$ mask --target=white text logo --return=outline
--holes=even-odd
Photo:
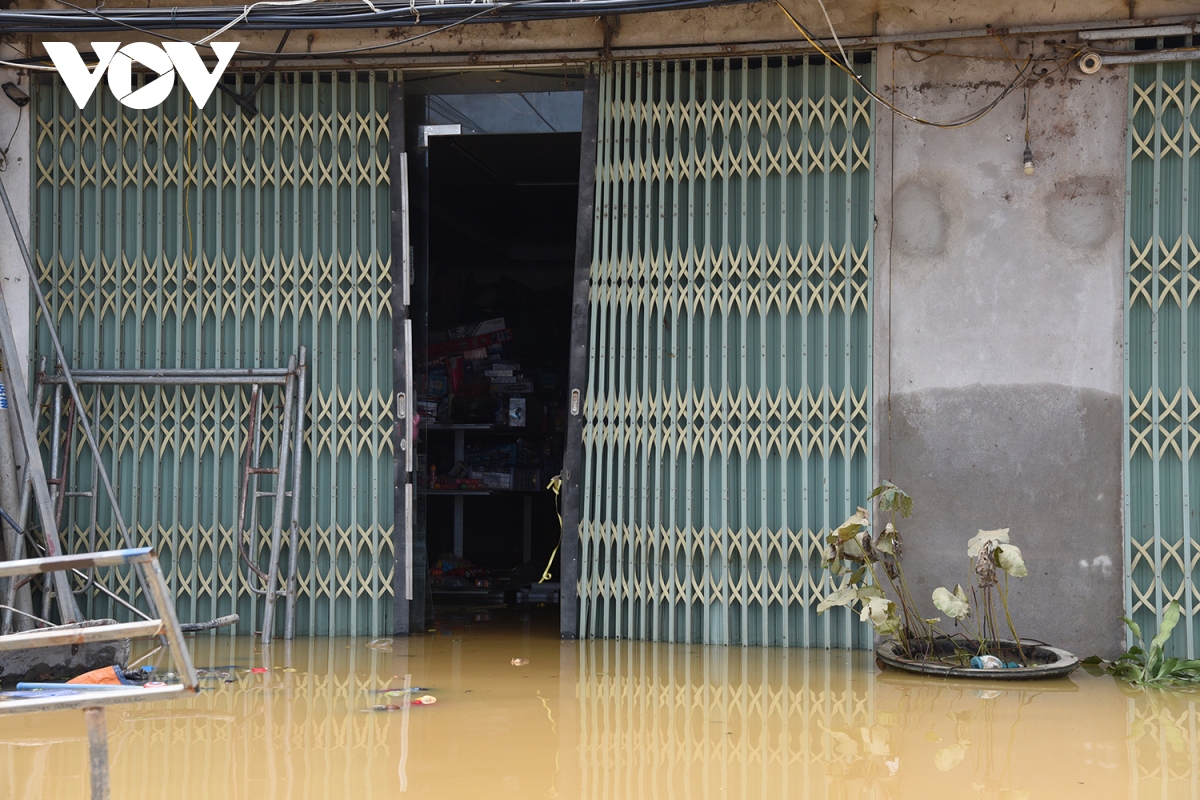
[[[73,44],[59,42],[45,42],[44,47],[79,108],[83,110],[107,69],[109,90],[125,107],[142,110],[161,104],[170,95],[177,72],[198,107],[203,107],[215,88],[238,46],[238,42],[214,42],[210,44],[217,57],[217,64],[211,73],[207,70],[194,45],[181,42],[164,42],[161,47],[144,41],[121,46],[120,42],[91,42],[99,62],[93,70],[89,70]],[[159,75],[134,91],[132,83],[132,68],[135,61]]]

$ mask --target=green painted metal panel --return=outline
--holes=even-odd
[[[1180,602],[1186,615],[1168,648],[1176,654],[1197,657],[1200,629],[1197,577],[1200,495],[1200,464],[1197,460],[1197,420],[1200,410],[1192,380],[1200,381],[1200,249],[1196,248],[1200,225],[1200,203],[1189,202],[1193,187],[1200,187],[1199,85],[1195,61],[1133,66],[1130,71],[1130,121],[1127,208],[1127,262],[1125,332],[1126,485],[1125,500],[1126,612],[1146,630],[1156,630],[1165,607],[1173,600]]]
[[[297,630],[301,634],[377,634],[390,631],[393,503],[391,311],[386,74],[346,72],[284,73],[271,75],[253,98],[259,113],[249,118],[225,92],[215,92],[203,110],[196,109],[181,84],[160,108],[139,112],[123,108],[103,87],[81,112],[59,80],[37,83],[33,105],[33,242],[40,279],[73,366],[87,368],[280,367],[302,345],[309,347],[310,399],[306,410]],[[183,621],[201,621],[236,611],[244,621],[231,632],[250,633],[262,602],[236,569],[234,532],[249,388],[84,389],[102,436],[103,453],[138,543],[158,549]],[[71,500],[63,523],[72,550],[86,546],[89,504]],[[76,437],[73,482],[88,488],[92,461]],[[98,548],[117,545],[109,514],[100,503]],[[273,464],[279,420],[273,406],[266,423],[267,463]],[[91,614],[126,615],[93,592],[86,598]],[[37,320],[37,352],[51,353],[44,320]],[[128,574],[111,574],[109,582],[126,594],[135,590]],[[236,77],[235,93],[252,88],[257,74]],[[262,516],[259,543],[264,545],[269,517]]]
[[[589,383],[584,405],[584,455],[580,545],[580,635],[731,644],[870,647],[870,633],[844,608],[817,617],[815,607],[831,586],[819,565],[823,534],[842,521],[870,491],[871,281],[873,104],[868,95],[828,62],[798,58],[616,63],[602,67],[597,163],[596,230],[591,278]],[[873,80],[874,63],[858,63],[866,81]]]

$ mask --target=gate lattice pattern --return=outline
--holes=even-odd
[[[1132,67],[1130,75],[1130,158],[1128,168],[1125,388],[1126,430],[1126,612],[1146,630],[1156,630],[1164,608],[1174,599],[1182,605],[1185,617],[1168,647],[1193,658],[1200,654],[1200,588],[1197,583],[1200,531],[1200,460],[1195,452],[1200,439],[1200,406],[1194,390],[1200,382],[1200,252],[1195,235],[1200,232],[1200,204],[1189,202],[1189,194],[1200,185],[1200,85],[1195,61]]]
[[[59,80],[38,84],[33,106],[33,238],[37,270],[74,368],[276,367],[305,344],[309,349],[310,392],[303,471],[297,629],[298,634],[377,634],[389,628],[392,561],[391,338],[387,110],[387,77],[370,73],[275,73],[253,98],[259,113],[250,119],[225,92],[215,92],[204,110],[196,109],[181,84],[161,107],[142,112],[127,111],[102,87],[81,112]],[[262,604],[236,568],[234,530],[249,389],[129,387],[84,395],[98,412],[103,452],[136,543],[158,550],[182,621],[200,621],[235,611],[243,616],[234,633],[252,632]],[[62,523],[70,550],[85,547],[89,510],[86,501],[70,501]],[[100,502],[98,548],[120,546],[106,503]],[[90,482],[91,455],[78,436],[72,460],[75,473]],[[125,612],[92,593],[88,611],[122,617]],[[44,322],[38,318],[37,352],[52,353]],[[229,86],[238,94],[255,86],[252,74]],[[128,575],[111,575],[126,593],[135,591]],[[275,464],[272,441],[263,462]],[[278,424],[268,417],[268,436]]]
[[[591,272],[589,382],[584,407],[584,458],[580,562],[581,631],[584,635],[718,643],[870,647],[862,626],[843,608],[817,618],[814,608],[830,586],[820,567],[821,534],[844,519],[870,488],[871,273],[873,104],[866,93],[829,64],[799,58],[786,61],[734,60],[615,64],[604,68],[601,82],[595,246]],[[871,81],[873,61],[855,65]]]

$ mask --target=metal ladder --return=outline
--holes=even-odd
[[[251,573],[244,576],[252,592],[265,597],[262,642],[269,642],[273,636],[276,598],[286,598],[285,638],[294,639],[299,529],[299,494],[304,436],[303,417],[307,391],[306,347],[300,346],[298,356],[290,356],[287,368],[76,369],[70,372],[77,385],[138,386],[250,386],[250,396],[242,475],[238,500],[238,528],[235,534],[239,560]],[[42,368],[38,376],[36,404],[40,406],[46,386],[55,386],[52,404],[50,475],[46,483],[54,488],[50,496],[58,521],[66,499],[86,499],[91,502],[88,548],[94,550],[97,498],[96,478],[101,472],[94,467],[91,490],[71,490],[68,482],[73,423],[79,418],[71,398],[63,398],[63,372],[47,375]],[[279,454],[277,467],[262,467],[264,389],[278,385],[285,392],[281,409],[282,429],[275,449]],[[258,500],[269,497],[274,499],[268,564],[263,568],[254,556],[258,549]],[[144,618],[145,614],[94,579],[91,574],[75,573],[84,582],[77,594],[95,588]],[[283,515],[287,499],[291,499],[287,576],[278,577],[283,541]],[[186,631],[206,630],[239,621],[235,614],[208,622],[183,624]],[[273,491],[258,491],[259,475],[277,475]],[[292,487],[286,489],[290,461]],[[284,588],[276,590],[277,581],[281,582]]]
[[[304,434],[303,419],[306,396],[306,348],[300,347],[298,366],[295,355],[289,359],[288,374],[284,384],[284,401],[281,409],[282,427],[276,447],[278,458],[276,467],[262,467],[262,417],[263,391],[259,383],[252,384],[238,508],[238,547],[240,559],[261,583],[258,587],[247,577],[248,584],[254,592],[264,596],[264,612],[261,638],[264,643],[270,642],[274,631],[275,601],[282,596],[285,600],[284,639],[294,638],[297,591],[297,566],[299,533],[300,482]],[[268,564],[264,571],[253,556],[258,551],[259,501],[266,498],[273,499]],[[283,517],[286,500],[290,501],[287,575],[281,578],[282,588],[276,589],[281,553]],[[274,487],[269,491],[259,490],[259,478],[265,475],[275,475]],[[286,489],[290,456],[292,489]]]

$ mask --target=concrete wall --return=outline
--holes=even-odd
[[[877,471],[914,495],[916,512],[904,527],[907,569],[915,576],[914,594],[927,599],[936,586],[967,581],[966,541],[979,530],[1008,527],[1030,566],[1030,576],[1013,584],[1017,630],[1083,654],[1112,654],[1122,649],[1122,389],[1123,231],[1128,73],[1121,68],[1086,77],[1076,71],[1045,78],[1031,89],[1029,134],[1037,171],[1027,177],[1021,168],[1025,129],[1023,92],[1012,93],[983,121],[962,130],[944,130],[916,125],[880,109],[877,188],[876,399]],[[903,109],[938,121],[960,117],[1000,91],[1015,73],[998,42],[944,43],[945,50],[995,57],[991,60],[917,56],[891,47],[880,51],[880,86]],[[1007,40],[1019,60],[1030,54],[1031,41]]]
[[[7,145],[8,159],[0,175],[8,192],[20,225],[25,242],[29,243],[30,221],[29,118],[30,107],[26,106],[23,112],[5,97],[0,96],[0,148],[4,148],[12,135],[11,145]],[[17,241],[12,232],[7,216],[0,206],[0,278],[8,313],[13,324],[18,350],[26,354],[30,354],[31,327],[30,320],[31,304],[29,283]],[[29,78],[12,70],[0,69],[0,84],[12,81],[26,91],[30,91]],[[28,359],[20,367],[28,372],[31,363]]]

